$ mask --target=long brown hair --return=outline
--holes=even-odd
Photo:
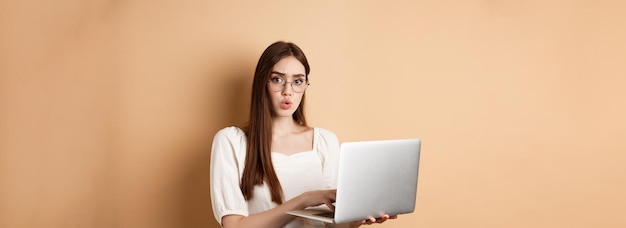
[[[280,41],[274,43],[267,47],[261,56],[257,64],[253,80],[249,122],[243,129],[247,137],[247,146],[245,166],[241,183],[241,190],[246,200],[253,199],[253,190],[256,185],[261,185],[265,182],[269,187],[271,195],[272,201],[278,204],[282,204],[283,200],[283,191],[273,166],[271,155],[272,129],[271,103],[267,89],[267,85],[273,66],[284,57],[293,56],[301,62],[305,68],[307,81],[310,70],[306,57],[301,49],[293,43]],[[292,116],[295,121],[300,125],[307,126],[304,111],[304,93],[302,99],[297,109]]]

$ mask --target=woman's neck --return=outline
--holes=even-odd
[[[274,118],[272,122],[272,133],[278,135],[282,135],[301,131],[301,126],[297,124],[295,120],[292,119],[294,118],[288,117],[280,117],[278,118]]]

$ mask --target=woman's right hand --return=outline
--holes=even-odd
[[[317,206],[324,204],[333,210],[335,209],[332,203],[335,201],[336,193],[335,188],[330,190],[321,190],[305,192],[294,198],[272,209],[246,216],[236,214],[226,215],[222,217],[222,227],[281,227],[288,223],[294,217],[287,214],[286,212],[294,210],[305,209],[306,207]]]
[[[319,190],[306,192],[300,195],[302,197],[304,206],[306,207],[317,206],[324,204],[334,211],[335,208],[333,204],[331,204],[335,202],[336,194],[336,189],[333,189],[329,190]]]

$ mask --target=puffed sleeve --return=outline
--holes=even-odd
[[[337,136],[333,132],[320,128],[318,128],[320,139],[318,146],[318,151],[322,158],[322,166],[324,178],[325,183],[327,188],[331,189],[335,189],[337,186],[338,164],[340,145]]]
[[[240,180],[244,165],[246,142],[245,135],[241,129],[234,127],[229,127],[218,131],[214,137],[212,146],[210,164],[210,192],[213,212],[216,219],[221,225],[222,216],[233,214],[247,216],[249,215],[247,203],[240,189]]]

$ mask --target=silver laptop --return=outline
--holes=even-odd
[[[399,140],[391,140],[352,142],[342,143],[340,148],[337,192],[334,213],[325,206],[287,212],[289,214],[330,223],[342,223],[363,220],[370,217],[379,218],[385,214],[394,215],[412,213],[415,208],[421,139],[401,139]]]

